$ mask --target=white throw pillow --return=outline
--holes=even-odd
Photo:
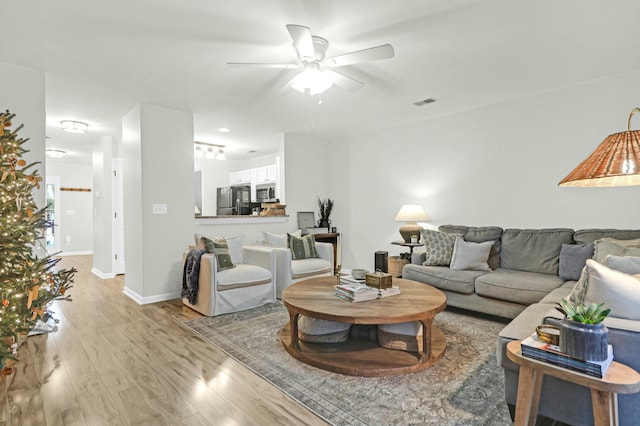
[[[586,304],[593,303],[604,303],[606,307],[611,308],[610,316],[613,317],[634,320],[640,320],[640,275],[631,275],[611,269],[589,258],[586,264],[588,279],[582,303]]]
[[[234,264],[244,264],[243,257],[242,248],[244,240],[244,234],[232,237],[224,237],[227,242],[229,250],[229,253]]]
[[[271,247],[288,248],[288,239],[287,234],[276,234],[264,231],[263,233],[266,245]],[[296,231],[289,234],[291,235],[300,238],[302,234],[302,230],[298,230]]]
[[[491,271],[488,262],[490,251],[495,241],[488,241],[480,243],[468,242],[463,239],[458,237],[455,241],[451,260],[450,269],[459,270],[472,270]]]

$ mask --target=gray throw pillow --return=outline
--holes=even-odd
[[[640,257],[626,256],[621,256],[607,255],[605,259],[605,265],[612,269],[628,274],[633,275],[640,274]]]
[[[586,260],[592,258],[594,251],[594,243],[583,245],[563,244],[560,252],[559,265],[559,278],[566,281],[577,280],[580,278],[581,272],[585,266]]]
[[[430,266],[449,266],[451,259],[456,238],[462,238],[462,234],[451,234],[425,229],[421,231],[423,237],[426,250],[426,259],[423,265]]]
[[[288,234],[288,243],[292,256],[292,260],[297,260],[311,258],[318,258],[319,256],[316,249],[315,242],[315,238],[313,234],[309,234],[300,238],[290,234]]]
[[[491,249],[495,241],[489,241],[480,243],[468,242],[461,238],[457,238],[455,241],[451,261],[450,269],[459,270],[469,270],[492,271],[487,263]]]
[[[217,269],[218,272],[228,269],[235,268],[235,265],[232,260],[227,242],[224,238],[214,239],[213,240],[206,237],[200,237],[206,252],[214,254],[216,259]]]

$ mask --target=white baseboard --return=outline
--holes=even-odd
[[[151,296],[144,297],[140,295],[134,291],[124,286],[123,293],[130,298],[140,305],[148,304],[181,298],[181,292],[169,293]]]
[[[64,257],[65,256],[74,256],[89,255],[93,255],[93,251],[87,251],[69,252],[65,252],[64,251],[57,253],[56,256]]]
[[[91,272],[98,277],[102,279],[110,279],[115,278],[116,275],[113,273],[106,273],[101,271],[94,267],[92,267]]]

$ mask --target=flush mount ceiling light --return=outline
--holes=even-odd
[[[82,122],[69,120],[65,120],[60,122],[61,128],[62,130],[70,133],[74,133],[78,134],[83,133],[87,133],[88,129],[88,125]]]
[[[46,156],[52,158],[63,158],[66,154],[66,152],[61,150],[53,149],[47,149],[46,152]]]
[[[631,119],[635,112],[640,112],[640,108],[634,108],[631,112],[628,119],[628,130],[610,135],[599,145],[593,153],[582,162],[557,185],[561,186],[592,187],[607,187],[640,185],[640,130],[630,131],[630,125]]]
[[[218,131],[225,133],[231,132],[229,131],[231,130],[225,127],[221,127],[223,128],[219,128]]]
[[[194,155],[196,158],[200,158],[221,160],[225,160],[225,155],[223,149],[226,145],[215,144],[204,142],[194,141]],[[214,148],[218,148],[217,155],[214,151]],[[208,147],[205,154],[203,147]]]

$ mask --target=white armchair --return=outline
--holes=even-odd
[[[242,251],[243,263],[237,263],[234,268],[217,271],[216,258],[213,253],[206,253],[201,256],[198,284],[197,300],[195,304],[191,304],[187,298],[183,298],[183,304],[207,316],[213,316],[250,309],[269,303],[275,302],[275,285],[274,281],[275,263],[275,256],[272,250],[265,247],[249,246],[243,246]],[[189,249],[183,253],[183,265],[186,259]]]
[[[333,245],[329,243],[316,242],[315,245],[319,258],[312,258],[296,260],[292,260],[291,250],[289,248],[267,247],[265,248],[272,250],[275,255],[276,271],[276,297],[281,299],[283,290],[289,286],[299,281],[306,279],[325,276],[331,276],[334,272],[334,262]]]

